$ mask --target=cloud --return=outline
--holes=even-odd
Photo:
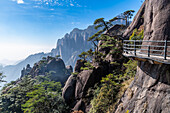
[[[81,23],[79,22],[71,22],[72,25],[79,25]]]
[[[13,2],[17,2],[17,4],[24,4],[24,1],[22,0],[12,0]]]
[[[75,5],[71,3],[70,6],[74,6]]]
[[[22,0],[17,0],[17,3],[20,4],[24,4],[24,1]]]

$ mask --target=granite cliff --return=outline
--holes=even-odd
[[[139,61],[137,69],[137,73],[134,80],[121,99],[117,109],[115,113],[125,113],[128,109],[130,113],[169,113],[170,111],[170,74],[169,69],[170,71],[170,65],[162,64],[163,65],[157,64],[152,64],[148,62]],[[169,29],[170,23],[170,1],[168,0],[146,0],[137,14],[132,23],[127,30],[124,35],[125,37],[130,35],[134,29],[142,25],[144,25],[144,40],[170,40],[170,27]],[[141,21],[142,16],[143,17],[143,21]],[[143,45],[145,44],[147,43],[143,43]]]

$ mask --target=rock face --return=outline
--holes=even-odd
[[[78,72],[78,75],[71,75],[67,81],[63,89],[62,95],[65,100],[73,109],[72,109],[73,111],[80,110],[81,110],[86,113],[87,112],[89,112],[90,104],[86,102],[85,102],[84,98],[85,99],[89,100],[89,97],[86,97],[87,92],[90,87],[94,87],[95,84],[100,82],[101,78],[105,76],[111,72],[111,70],[116,66],[111,66],[109,62],[106,62],[108,61],[102,63],[93,69],[91,70],[80,70],[80,67],[83,66],[81,61],[79,59],[76,64],[75,71],[73,72]]]
[[[116,112],[117,113],[125,113],[128,109],[130,112],[131,113],[169,113],[170,111],[170,66],[168,65],[161,65],[151,64],[148,62],[139,62],[138,72],[137,73],[134,81],[131,85],[127,90],[121,100],[121,102]]]
[[[117,108],[116,113],[125,113],[128,109],[130,113],[169,113],[170,111],[170,65],[161,64],[163,65],[156,64],[152,64],[148,62],[139,62],[137,70],[137,73],[133,82],[129,88],[127,90],[121,99],[120,103]],[[144,15],[144,40],[166,40],[164,39],[170,40],[170,27],[169,29],[170,23],[170,1],[168,0],[146,0],[137,14],[129,28],[124,35],[124,36],[128,36],[132,33],[131,31],[137,26],[143,25],[138,21],[140,21],[139,17],[141,16],[139,15]],[[147,43],[142,43],[145,44]]]
[[[142,24],[143,26],[144,22],[144,18],[143,18],[145,10],[146,0],[142,5],[141,7],[135,16],[132,22],[129,27],[128,27],[123,35],[124,39],[129,39],[129,38],[133,32],[133,31],[135,28],[139,29]]]
[[[146,0],[145,6],[144,19],[145,32],[144,36],[144,40],[163,40],[167,39],[170,40],[170,28],[169,30],[170,22],[170,1],[168,0]]]
[[[72,71],[72,67],[70,66],[66,66],[70,68],[66,68],[66,67],[62,59],[55,58],[51,57],[47,57],[47,59],[39,61],[39,62],[34,64],[33,68],[32,68],[28,65],[27,64],[27,68],[23,70],[22,69],[22,74],[21,78],[22,77],[25,75],[32,75],[32,77],[35,77],[41,75],[48,76],[46,75],[50,76],[51,80],[58,81],[62,83],[63,84],[65,83],[68,78],[71,75]]]

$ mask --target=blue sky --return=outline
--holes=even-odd
[[[107,20],[112,18],[117,15],[127,10],[132,9],[136,11],[140,8],[141,4],[142,4],[140,0],[0,0],[0,54],[1,52],[0,59],[0,64],[6,59],[13,61],[15,61],[26,58],[28,55],[33,54],[39,52],[49,52],[53,48],[55,48],[57,40],[58,39],[63,37],[65,33],[69,33],[73,28],[77,28],[84,29],[89,25],[93,24],[94,20],[98,18],[103,17]]]

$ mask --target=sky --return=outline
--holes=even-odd
[[[67,33],[69,33],[72,29],[77,28],[84,29],[93,24],[94,20],[102,17],[108,20],[127,10],[133,9],[137,12],[142,4],[141,0],[0,0],[0,63],[5,64],[12,64],[19,60],[21,60],[29,56],[29,55],[41,52],[50,52],[51,49],[56,47],[57,40],[62,37]]]

